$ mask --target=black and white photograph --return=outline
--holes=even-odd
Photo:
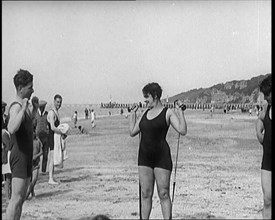
[[[271,142],[272,102],[271,37],[271,0],[167,0],[163,1],[138,0],[134,1],[2,1],[2,206],[2,220],[93,220],[124,219],[272,219],[272,156]]]

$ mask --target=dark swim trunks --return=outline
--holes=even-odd
[[[149,108],[145,113],[142,118],[139,125],[141,132],[141,138],[139,150],[138,163],[139,166],[146,166],[150,167],[154,169],[156,167],[161,168],[172,171],[172,162],[171,157],[170,148],[166,140],[166,135],[169,127],[166,121],[166,116],[167,108],[164,108],[159,115],[154,118],[150,120],[147,119],[147,115]]]
[[[272,157],[271,140],[271,120],[269,116],[270,105],[268,105],[265,116],[263,122],[265,131],[264,135],[263,144],[263,153],[262,164],[261,169],[265,170],[272,171]]]
[[[19,128],[15,133],[11,135],[11,140],[12,146],[10,158],[10,164],[12,175],[12,177],[22,178],[24,179],[28,178],[32,176],[32,169],[33,147],[33,127],[32,120],[29,115],[25,112],[24,114],[24,118]],[[11,106],[16,103],[18,102],[13,102]]]

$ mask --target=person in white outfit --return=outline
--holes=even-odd
[[[68,157],[66,149],[66,139],[70,128],[68,124],[64,123],[65,124],[60,124],[57,128],[63,133],[61,134],[54,134],[54,166],[58,166],[61,168],[63,168],[63,164],[64,160],[68,159]]]

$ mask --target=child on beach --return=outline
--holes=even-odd
[[[35,131],[34,133],[33,148],[33,164],[32,179],[27,191],[26,198],[27,200],[31,193],[31,197],[29,198],[33,198],[35,197],[34,188],[36,183],[38,179],[39,174],[40,162],[40,156],[43,154],[42,145],[43,147],[42,143],[36,135]]]
[[[2,130],[2,172],[4,183],[4,185],[6,197],[9,200],[11,197],[11,184],[12,178],[10,164],[10,156],[12,145],[10,141],[10,135],[7,130],[3,129]]]

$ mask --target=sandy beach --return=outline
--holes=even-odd
[[[175,197],[173,207],[173,219],[260,219],[263,204],[260,177],[260,168],[262,156],[262,149],[256,138],[255,129],[256,116],[238,111],[225,114],[219,109],[211,116],[208,110],[193,110],[187,109],[185,115],[188,126],[188,132],[186,136],[180,138],[180,144],[176,183]],[[138,169],[137,165],[138,137],[130,138],[128,130],[128,118],[122,115],[99,117],[96,121],[96,127],[92,130],[89,119],[78,121],[88,134],[81,134],[77,129],[72,128],[67,139],[67,150],[69,158],[65,161],[63,168],[56,168],[55,176],[61,183],[56,186],[48,185],[48,175],[40,175],[35,188],[36,197],[24,203],[21,219],[26,220],[38,219],[43,220],[56,219],[61,220],[87,220],[98,214],[103,214],[112,219],[139,219]],[[171,149],[173,163],[175,163],[178,134],[170,127],[168,132],[167,139]],[[161,208],[157,193],[155,188],[151,219],[162,219]],[[7,201],[2,187],[2,219],[5,219]],[[174,168],[171,179],[171,193],[174,177]],[[68,122],[72,127],[72,122]]]

